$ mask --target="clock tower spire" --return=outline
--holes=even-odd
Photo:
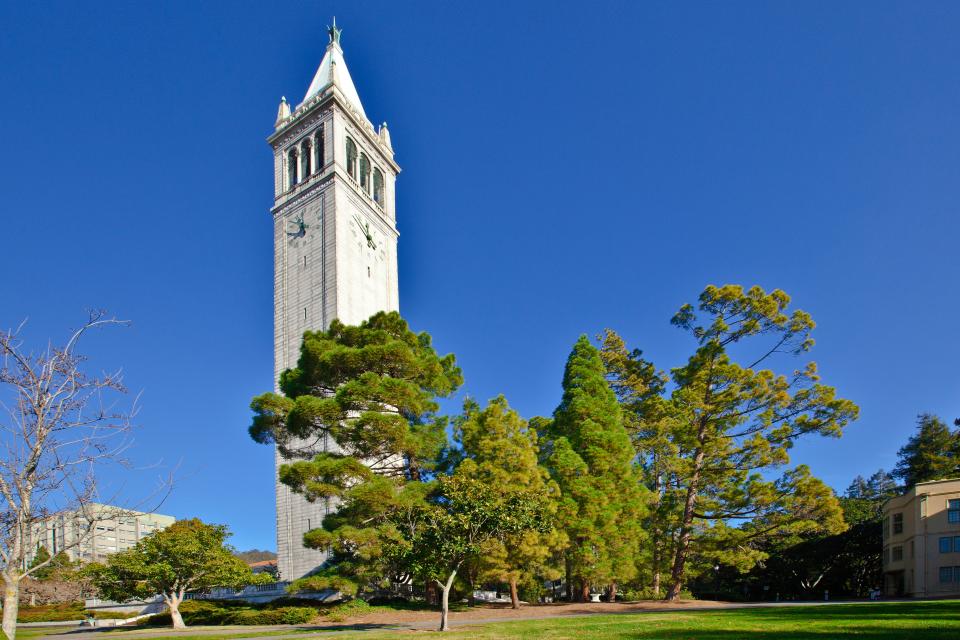
[[[304,331],[326,329],[333,318],[355,325],[381,310],[399,310],[397,270],[397,232],[394,191],[398,168],[386,124],[376,129],[366,115],[343,55],[340,32],[334,19],[328,30],[329,39],[324,55],[302,101],[294,107],[282,99],[273,133],[268,139],[274,154],[275,201],[271,211],[274,233],[274,378],[276,387],[281,372],[296,365]],[[320,526],[324,515],[337,506],[330,503],[310,503],[276,481],[278,563],[281,580],[295,580],[318,568],[326,558],[324,553],[302,547],[303,533]],[[321,451],[332,443],[303,443],[306,450]],[[276,468],[290,461],[276,454]]]

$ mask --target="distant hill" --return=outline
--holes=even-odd
[[[267,560],[277,560],[277,555],[274,551],[253,549],[251,550],[235,552],[235,556],[247,563],[259,562]]]

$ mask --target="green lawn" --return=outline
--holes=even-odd
[[[532,638],[536,640],[613,639],[646,640],[828,640],[847,638],[862,640],[960,640],[960,600],[928,602],[868,603],[858,605],[800,606],[774,608],[584,616],[458,627],[441,637],[452,640]],[[223,640],[280,635],[328,636],[326,633],[291,627],[289,631],[258,632],[254,629],[236,629],[208,635],[191,634],[191,630],[150,638],[154,640]],[[371,630],[360,632],[340,632],[329,637],[339,640],[376,640],[401,637],[422,637],[424,632],[405,633],[394,630]],[[104,640],[134,639],[145,631],[119,630],[103,632]],[[22,629],[18,640],[33,636],[32,630]],[[36,636],[50,632],[45,629]]]
[[[832,640],[838,638],[855,638],[862,640],[960,640],[960,600],[931,602],[883,603],[712,611],[652,614],[608,615],[482,625],[445,634],[443,638],[466,639],[534,638],[541,640],[581,639],[680,640]],[[365,632],[341,635],[337,638],[374,639],[396,637],[396,632]]]

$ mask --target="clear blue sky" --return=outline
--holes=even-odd
[[[135,458],[142,464],[180,465],[178,486],[163,511],[230,524],[238,546],[275,548],[272,451],[248,440],[249,398],[272,387],[272,159],[267,143],[281,94],[299,102],[325,49],[328,18],[336,12],[349,68],[371,119],[389,122],[402,173],[397,183],[402,311],[415,328],[432,332],[439,350],[456,352],[466,375],[464,391],[483,400],[502,392],[526,416],[550,413],[558,401],[562,365],[577,335],[614,327],[664,369],[681,363],[693,345],[667,320],[711,282],[783,288],[819,322],[814,353],[826,381],[862,406],[862,417],[841,440],[807,440],[793,456],[840,490],[856,475],[891,466],[919,411],[960,417],[960,261],[957,248],[960,235],[960,4],[929,2],[599,2],[351,2],[4,3],[0,8],[0,194],[2,198],[0,326],[30,318],[29,335],[40,342],[80,322],[85,307],[104,307],[135,324],[89,341],[96,364],[124,366],[130,388],[144,391]],[[132,495],[152,487],[157,468],[131,474],[125,489]]]

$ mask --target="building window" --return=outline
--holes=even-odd
[[[901,534],[903,531],[903,513],[893,514],[893,535]]]
[[[301,163],[302,161],[302,170],[301,175],[305,178],[314,172],[314,168],[311,166],[313,153],[312,145],[309,139],[304,142]]]
[[[952,550],[952,537],[939,537],[939,549],[940,553],[950,553]]]
[[[954,582],[960,582],[960,567],[948,567],[939,567],[939,582],[943,584]]]
[[[382,205],[383,203],[383,197],[384,179],[383,174],[379,168],[374,167],[373,172],[373,195],[374,201]]]
[[[902,546],[893,546],[891,552],[891,562],[898,562],[903,560],[903,550]]]
[[[356,170],[357,148],[352,139],[348,137],[346,140],[346,161],[348,174],[351,178],[356,179]]]
[[[296,149],[291,149],[288,154],[288,160],[287,164],[288,174],[288,188],[291,188],[297,184],[297,178],[298,174],[297,169],[298,158]]]
[[[368,158],[365,153],[361,153],[359,161],[359,182],[362,189],[368,193],[370,192],[370,170],[371,166]]]
[[[960,523],[960,499],[952,499],[948,501],[948,523]]]
[[[325,141],[324,136],[323,125],[322,122],[317,132],[315,141],[317,164],[317,168],[318,172],[325,164]]]

